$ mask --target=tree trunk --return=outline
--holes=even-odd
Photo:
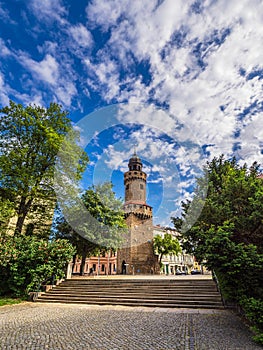
[[[75,267],[77,255],[78,254],[74,254],[73,256],[72,267],[72,272],[70,273],[73,273]]]
[[[22,232],[23,227],[25,219],[28,213],[31,206],[33,200],[31,199],[30,198],[27,202],[26,199],[26,197],[21,197],[18,210],[18,217],[14,234],[16,235],[20,235]]]
[[[84,243],[82,251],[82,255],[80,269],[80,275],[82,276],[84,275],[84,271],[86,260],[88,249],[88,248]]]

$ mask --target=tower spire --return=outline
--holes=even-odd
[[[134,144],[133,148],[134,146],[134,156],[138,155],[137,154],[136,151],[136,146],[137,148],[138,144]]]

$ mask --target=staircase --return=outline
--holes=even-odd
[[[37,298],[36,302],[84,303],[85,304],[108,305],[142,306],[175,308],[189,308],[222,309],[223,307],[220,294],[217,290],[215,283],[210,279],[200,280],[202,279],[139,279],[92,279],[75,279],[74,278],[65,281],[47,292],[42,294]]]

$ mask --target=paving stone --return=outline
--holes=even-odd
[[[95,306],[70,304],[25,303],[17,305],[0,307],[0,334],[1,350],[41,350],[45,349],[54,350],[79,350],[83,349],[102,350],[209,350],[252,350],[263,349],[251,341],[251,335],[247,327],[243,324],[238,316],[227,310],[206,310],[147,308],[141,307],[137,308],[106,306]]]

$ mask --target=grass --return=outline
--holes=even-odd
[[[0,297],[0,307],[5,305],[9,305],[18,304],[24,301],[24,300],[19,298],[5,297]]]

